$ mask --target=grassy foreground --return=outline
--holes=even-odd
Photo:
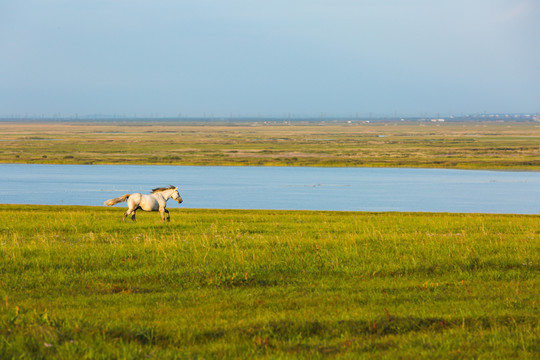
[[[445,123],[404,122],[382,123],[302,123],[284,124],[203,122],[199,123],[170,122],[166,123],[132,121],[128,122],[84,123],[54,123],[30,122],[14,123],[0,122],[0,163],[99,164],[226,165],[272,166],[425,167],[436,168],[540,170],[540,123],[527,122]]]
[[[158,214],[140,213],[137,223],[121,223],[122,208],[106,208],[0,205],[0,358],[280,358],[319,358],[329,356],[348,358],[536,358],[540,357],[539,289],[540,251],[540,216],[453,214],[205,210],[171,209],[171,223],[160,223]]]

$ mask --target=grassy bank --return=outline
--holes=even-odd
[[[188,124],[183,122],[149,123],[132,121],[113,123],[29,123],[0,123],[0,163],[101,164],[223,165],[306,166],[432,167],[436,168],[540,170],[540,123],[500,123],[496,122],[446,123],[399,122],[391,123],[319,123],[268,124],[260,123],[226,123],[212,122]]]
[[[0,354],[5,358],[155,358],[274,357],[415,358],[539,358],[540,333],[538,287],[540,264],[540,216],[453,214],[202,210],[171,209],[171,223],[161,223],[157,214],[139,214],[137,223],[121,222],[123,208],[105,208],[0,205]]]

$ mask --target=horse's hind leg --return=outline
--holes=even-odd
[[[139,207],[138,205],[136,208],[132,210],[132,221],[136,221],[135,215],[136,217],[136,211],[141,209],[140,205]]]
[[[132,217],[133,222],[135,219],[135,213],[136,209],[128,208],[128,210],[124,213],[123,220],[124,222],[126,218],[131,214],[133,214]]]

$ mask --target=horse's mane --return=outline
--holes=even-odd
[[[170,187],[161,187],[152,189],[152,194],[158,192],[167,190],[171,189],[175,189],[176,187],[172,185],[168,186]]]

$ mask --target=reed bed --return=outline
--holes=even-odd
[[[0,123],[0,163],[97,164],[224,165],[280,166],[414,167],[480,169],[540,170],[540,124],[533,122],[462,122],[450,123],[400,122],[353,123],[341,122],[321,123],[305,122],[264,124],[263,122],[243,123],[213,122],[155,122],[129,121],[96,123],[79,122],[33,123]]]

